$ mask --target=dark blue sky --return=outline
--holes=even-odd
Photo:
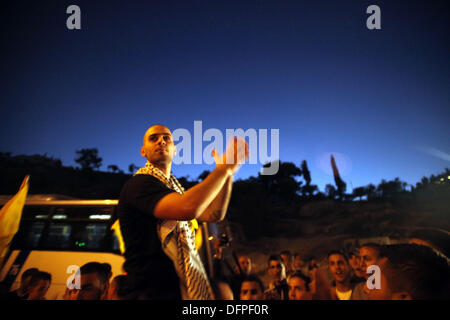
[[[127,173],[129,164],[144,165],[139,153],[143,134],[150,125],[160,122],[172,129],[185,128],[192,131],[195,119],[203,121],[204,130],[211,128],[280,129],[280,159],[300,164],[303,159],[308,161],[313,181],[322,191],[326,183],[333,183],[328,154],[334,153],[349,191],[354,187],[397,177],[413,185],[423,176],[439,173],[450,166],[450,122],[449,4],[444,1],[277,1],[249,0],[231,1],[13,1],[1,9],[1,104],[0,151],[16,154],[45,154],[61,159],[64,165],[74,165],[75,149],[98,147],[104,169],[114,163]],[[66,27],[66,7],[75,3],[81,7],[81,30],[69,31]],[[368,30],[366,8],[373,3],[381,7],[381,30]],[[180,165],[173,168],[174,174],[196,177],[204,170],[214,168],[206,165]],[[249,165],[241,169],[238,178],[256,175],[261,166]]]

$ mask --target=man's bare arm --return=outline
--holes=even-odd
[[[233,176],[230,176],[224,184],[220,192],[203,213],[199,216],[198,220],[205,222],[213,222],[222,221],[225,217],[231,197],[233,181]]]
[[[199,219],[202,214],[208,212],[207,209],[213,201],[216,199],[226,183],[230,184],[225,188],[223,196],[218,198],[216,204],[210,207],[217,209],[212,213],[220,211],[220,216],[224,210],[225,214],[231,193],[232,177],[249,156],[247,143],[242,139],[235,139],[228,145],[227,150],[231,148],[235,149],[234,156],[234,160],[231,164],[226,159],[227,152],[224,153],[222,160],[212,172],[202,182],[191,188],[181,195],[176,193],[169,194],[161,199],[155,207],[153,213],[155,217],[160,219],[183,220]],[[230,182],[226,181],[231,178]]]
[[[222,168],[217,168],[212,172],[211,172],[205,180],[186,191],[185,194],[171,193],[162,198],[156,205],[153,212],[155,217],[160,219],[179,220],[187,220],[198,219],[200,216],[217,196],[231,173],[229,171]]]

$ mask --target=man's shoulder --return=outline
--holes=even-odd
[[[128,204],[131,204],[133,206],[137,206],[139,202],[143,203],[147,206],[151,203],[152,210],[157,201],[162,197],[174,191],[167,186],[157,178],[150,175],[139,174],[132,177],[124,184],[120,193],[119,200],[119,207],[122,208]]]
[[[6,299],[11,300],[21,300],[22,298],[18,295],[18,291],[16,290],[12,291],[11,291],[6,294]]]
[[[143,186],[147,187],[152,186],[163,188],[167,188],[168,190],[168,187],[163,184],[160,180],[155,177],[151,175],[143,174],[138,174],[133,176],[128,180],[127,180],[123,188],[125,189],[129,188],[133,188]]]
[[[161,182],[160,180],[153,176],[148,174],[134,174],[127,182],[133,181],[131,182],[140,181],[150,181]]]

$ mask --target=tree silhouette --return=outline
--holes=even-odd
[[[277,199],[280,201],[285,201],[289,202],[293,200],[297,197],[297,193],[301,188],[302,181],[296,181],[296,177],[300,177],[302,172],[294,163],[290,162],[283,162],[279,161],[279,169],[276,175],[263,175],[259,174],[258,177],[259,182],[260,182],[265,190],[270,194],[273,199]],[[271,163],[264,165],[264,167],[269,167]]]
[[[311,197],[315,191],[318,191],[318,187],[315,185],[311,185],[311,175],[309,170],[307,164],[306,160],[303,160],[301,164],[301,172],[306,183],[306,185],[302,186],[301,191],[303,196],[307,196]]]
[[[353,189],[353,196],[356,198],[360,197],[359,198],[360,202],[361,200],[361,198],[366,195],[367,195],[367,188],[365,187],[358,187]]]
[[[428,185],[429,183],[429,179],[427,177],[423,177],[421,181],[423,185]]]
[[[306,185],[302,187],[302,191],[303,195],[308,195],[309,197],[313,196],[315,192],[319,190],[317,186],[318,185]]]
[[[189,180],[189,176],[185,177],[183,177],[185,176],[177,178],[177,179],[186,191],[187,190],[194,186],[199,182],[197,181],[193,181]]]
[[[346,191],[346,183],[339,177],[335,179],[335,181],[337,188],[337,192],[340,198],[342,199]]]
[[[203,181],[210,173],[210,171],[208,170],[203,171],[197,178],[197,181]]]
[[[119,172],[119,167],[117,165],[111,164],[112,165],[108,165],[107,168],[109,170],[113,172],[114,173]]]
[[[0,152],[0,160],[9,160],[11,157],[11,152]]]
[[[133,163],[131,163],[128,167],[128,169],[129,173],[133,174],[134,173],[140,168]]]
[[[341,179],[335,160],[333,155],[331,155],[331,164],[333,172],[335,182],[337,189],[337,193],[340,199],[342,200],[344,196],[346,189],[346,183]]]
[[[97,148],[94,148],[90,149],[85,149],[77,150],[76,153],[79,157],[75,158],[75,162],[79,164],[83,170],[93,170],[97,169],[101,166],[102,162],[102,158],[98,156],[98,150]]]
[[[377,190],[382,198],[385,199],[389,199],[399,193],[404,192],[407,185],[407,183],[403,182],[402,182],[398,177],[393,180],[389,181],[382,179],[381,183],[377,186]]]
[[[337,192],[336,188],[332,185],[331,184],[327,184],[325,187],[325,193],[327,197],[331,199],[335,199]]]
[[[370,184],[365,187],[367,196],[367,199],[370,200],[374,199],[376,196],[376,186],[372,184]]]
[[[305,180],[307,185],[310,185],[311,183],[311,177],[310,172],[308,168],[306,160],[303,160],[301,164],[301,170],[303,177]]]

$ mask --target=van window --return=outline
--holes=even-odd
[[[112,222],[116,220],[116,205],[110,205],[106,206],[98,205],[92,205],[56,204],[41,204],[25,205],[22,214],[19,231],[15,236],[13,240],[13,245],[14,249],[46,250],[87,251],[110,252],[119,252],[119,245],[113,233],[110,229]]]
[[[64,217],[73,220],[91,220],[95,219],[104,220],[109,220],[113,217],[114,211],[114,207],[101,207],[81,206],[77,207],[73,206],[74,207],[59,207],[55,209],[54,218],[55,216],[61,219]]]
[[[80,226],[76,233],[74,237],[74,241],[75,249],[87,249],[94,250],[92,249],[100,250],[104,245],[104,241],[108,228],[107,224],[103,223],[91,223],[85,224]]]
[[[52,222],[49,226],[47,238],[45,240],[43,244],[43,248],[66,249],[70,248],[70,237],[72,226],[68,223],[56,223]]]
[[[25,206],[22,212],[22,219],[47,219],[51,213],[52,207],[48,206]]]
[[[35,222],[29,222],[23,221],[20,226],[19,231],[14,239],[14,243],[13,247],[18,247],[24,249],[34,249],[38,247],[45,225],[45,222],[41,221]]]

